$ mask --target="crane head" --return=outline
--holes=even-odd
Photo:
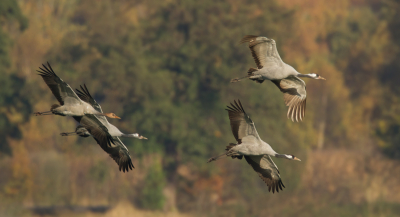
[[[315,73],[303,74],[298,73],[297,76],[300,77],[304,77],[316,79],[326,80],[326,79]]]
[[[113,113],[104,113],[104,115],[110,118],[112,118],[121,119],[121,118],[117,116]]]
[[[317,74],[317,78],[315,79],[319,79],[326,80],[326,79]]]
[[[293,156],[293,160],[301,161],[301,160],[293,155],[291,156]]]
[[[286,157],[287,159],[301,161],[301,160],[293,155],[286,155]]]
[[[309,74],[311,78],[318,79],[326,80],[326,79],[315,73],[311,73]]]

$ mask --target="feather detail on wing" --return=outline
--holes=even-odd
[[[108,129],[103,125],[96,115],[86,115],[81,118],[80,124],[87,129],[103,150],[109,154],[119,166],[119,170],[124,172],[134,168],[129,152],[127,148],[121,141],[118,137],[112,136],[108,133]]]
[[[103,112],[100,105],[99,105],[91,95],[87,88],[85,84],[80,86],[81,90],[77,89],[76,90],[77,95],[78,95],[81,100],[90,104],[94,109],[100,113],[104,113]]]
[[[103,113],[101,106],[98,104],[96,100],[92,97],[85,84],[84,83],[84,87],[80,86],[81,88],[81,90],[76,89],[77,93],[77,94],[81,100],[85,102],[90,104],[95,110],[101,113]],[[97,120],[104,126],[107,127],[109,127],[109,123],[106,117],[104,116],[102,116],[96,115]]]
[[[276,42],[272,39],[270,39],[266,37],[250,35],[246,35],[245,37],[241,39],[240,43],[244,43],[248,42],[253,57],[257,65],[258,69],[260,69],[264,67],[275,67],[277,66],[282,67],[284,63],[283,62],[280,57],[276,47]]]
[[[283,191],[282,187],[285,188],[285,187],[280,177],[279,171],[277,167],[270,157],[269,155],[262,155],[260,156],[244,156],[246,160],[252,167],[257,173],[262,180],[267,184],[268,188],[269,191],[276,192],[274,191],[279,192],[279,189]]]
[[[231,143],[229,143],[228,147],[227,145],[225,150],[227,151],[231,151],[229,150],[237,145],[238,144]],[[243,157],[243,155],[231,155],[232,159],[238,158],[240,161]]]
[[[240,144],[243,137],[250,135],[254,136],[255,138],[259,139],[259,136],[256,130],[254,123],[250,118],[245,112],[241,103],[239,99],[237,104],[235,100],[233,105],[231,102],[231,106],[226,106],[228,107],[227,111],[229,116],[231,128],[233,134],[238,143]]]
[[[78,100],[79,100],[79,98],[75,93],[71,87],[59,77],[57,76],[48,62],[47,61],[47,66],[43,64],[42,63],[43,68],[39,67],[40,70],[36,70],[38,71],[40,76],[41,76],[61,105],[64,105],[65,101],[65,98],[70,97],[74,98]]]
[[[290,76],[286,78],[279,80],[271,80],[284,94],[284,98],[285,104],[289,107],[288,110],[287,117],[293,121],[302,121],[305,115],[306,105],[306,85],[304,81],[299,78],[295,76]]]
[[[125,172],[125,171],[129,172],[129,169],[133,171],[134,166],[132,162],[131,157],[127,148],[126,147],[118,137],[113,137],[113,144],[116,144],[111,147],[112,148],[106,147],[108,148],[104,149],[102,149],[108,153],[109,153],[110,157],[114,159],[114,160],[119,166],[119,170]]]
[[[82,117],[79,124],[86,128],[89,132],[98,142],[100,146],[104,149],[103,146],[106,147],[111,147],[113,142],[112,137],[108,132],[108,129],[101,122],[96,115],[88,114]]]

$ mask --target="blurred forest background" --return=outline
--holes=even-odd
[[[0,8],[0,216],[35,216],[41,213],[62,216],[127,216],[388,216],[400,216],[400,0],[225,0],[166,0],[105,1],[89,0],[1,0]],[[85,83],[105,112],[114,112],[123,119],[110,121],[124,132],[138,132],[150,140],[122,139],[131,152],[135,169],[128,173],[119,172],[116,164],[91,138],[63,137],[59,133],[75,131],[76,123],[72,118],[56,116],[34,117],[33,111],[47,111],[56,100],[36,71],[46,61],[50,62],[57,74],[74,88]],[[293,123],[287,119],[282,94],[270,81],[259,84],[247,80],[233,84],[229,83],[231,78],[242,76],[255,64],[246,45],[238,45],[239,40],[246,34],[262,35],[275,39],[282,59],[302,73],[318,73],[328,81],[306,79],[308,96],[306,117],[302,123]],[[274,159],[279,168],[286,188],[277,194],[268,193],[268,188],[245,161],[227,159],[207,164],[207,158],[223,152],[228,142],[234,142],[225,106],[239,98],[256,124],[260,136],[278,152],[297,155],[302,162]]]

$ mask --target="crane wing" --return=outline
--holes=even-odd
[[[82,118],[83,117],[85,116],[72,116],[79,124]]]
[[[77,94],[81,100],[88,103],[97,111],[101,113],[103,113],[102,109],[101,107],[91,95],[87,88],[85,84],[84,83],[84,87],[80,86],[81,88],[81,90],[76,89],[77,93]],[[97,121],[99,121],[102,125],[108,129],[107,126],[108,128],[110,124],[105,116],[96,116]],[[77,118],[73,117],[78,121]]]
[[[113,142],[114,142],[112,147],[107,147],[106,149],[102,149],[108,153],[109,153],[110,157],[114,159],[115,161],[119,166],[119,170],[125,172],[125,171],[129,172],[129,169],[133,170],[134,166],[132,162],[131,157],[127,148],[118,137],[113,137]]]
[[[302,121],[305,115],[306,105],[306,86],[305,82],[301,79],[295,76],[290,76],[286,78],[279,80],[271,80],[284,94],[284,98],[285,104],[289,107],[288,110],[287,117],[293,121]]]
[[[241,39],[240,43],[244,43],[249,42],[249,47],[251,51],[253,57],[257,65],[258,69],[260,69],[264,67],[277,67],[275,66],[283,67],[283,62],[280,57],[276,47],[276,42],[272,39],[270,39],[266,37],[250,35],[246,35]]]
[[[252,167],[257,173],[259,176],[267,185],[269,187],[268,190],[273,192],[279,192],[279,189],[283,191],[282,187],[286,188],[285,187],[280,177],[279,171],[277,167],[270,157],[269,155],[261,155],[257,156],[244,156],[246,160]]]
[[[43,68],[39,67],[40,70],[36,70],[38,71],[40,76],[41,76],[61,105],[63,105],[68,102],[67,98],[71,97],[71,99],[80,101],[79,98],[70,86],[59,77],[55,74],[49,63],[47,61],[47,66],[43,64],[42,63]]]
[[[99,105],[91,95],[88,90],[85,84],[84,84],[83,88],[82,85],[80,86],[81,90],[77,89],[76,90],[77,95],[78,95],[81,100],[88,103],[97,111],[101,113],[103,113],[103,112],[100,105]]]
[[[228,109],[226,109],[228,112],[232,132],[235,138],[238,142],[238,144],[240,144],[243,137],[249,136],[254,136],[255,138],[260,140],[260,138],[255,127],[255,124],[245,112],[241,103],[239,99],[237,104],[236,100],[233,105],[231,102],[231,107],[227,105]]]
[[[103,125],[98,116],[89,114],[82,117],[80,123],[84,127],[85,127],[97,142],[103,150],[109,154],[111,158],[113,158],[119,166],[119,170],[124,172],[134,168],[129,152],[125,145],[121,141],[118,137],[112,136],[108,133],[108,129]]]
[[[111,147],[113,142],[112,137],[109,133],[107,127],[104,126],[101,121],[99,121],[96,115],[88,114],[86,115],[85,115],[81,118],[79,123],[89,131],[89,132],[98,142],[100,146]]]

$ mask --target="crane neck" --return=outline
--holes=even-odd
[[[275,157],[279,158],[292,159],[292,156],[291,155],[281,154],[276,153],[275,156]]]
[[[304,74],[299,73],[298,72],[297,77],[304,77],[316,79],[317,77],[318,76],[314,73]]]
[[[124,134],[122,133],[121,137],[130,137],[139,138],[139,134],[138,133],[130,134]]]

